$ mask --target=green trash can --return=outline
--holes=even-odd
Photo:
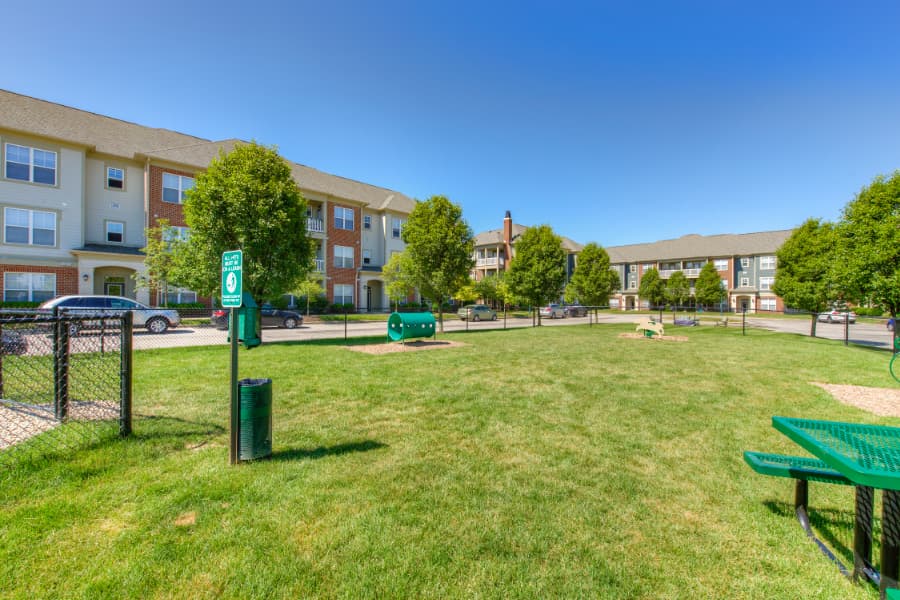
[[[240,411],[239,460],[253,460],[270,456],[272,452],[272,379],[243,379],[238,382]]]
[[[408,339],[422,337],[433,337],[435,334],[435,320],[432,312],[414,313],[402,313],[394,312],[389,317],[387,326],[389,339],[393,341],[402,341]]]

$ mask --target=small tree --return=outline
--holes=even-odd
[[[459,288],[453,297],[462,304],[472,303],[479,297],[474,280],[469,279],[467,283]]]
[[[610,295],[619,287],[619,274],[611,268],[610,258],[606,250],[597,244],[592,242],[586,245],[579,254],[576,268],[566,289],[567,299],[573,299],[572,294],[584,304],[595,306],[604,306],[608,304]]]
[[[474,283],[474,290],[477,297],[482,299],[486,302],[492,305],[503,302],[499,288],[505,275],[502,272],[496,275],[489,275]]]
[[[654,268],[650,268],[643,272],[638,292],[639,297],[648,301],[650,309],[659,308],[661,317],[662,308],[666,300],[666,287],[665,282],[660,276],[658,270]]]
[[[540,306],[560,297],[566,280],[566,253],[563,247],[561,238],[555,234],[548,224],[526,229],[517,242],[515,247],[516,253],[507,276],[507,282],[514,295],[524,299],[533,306]],[[538,313],[538,325],[541,317]]]
[[[666,297],[672,306],[673,312],[673,318],[677,308],[683,306],[690,297],[690,288],[688,280],[682,271],[676,271],[671,275],[666,284]]]
[[[184,207],[185,218],[191,232],[188,241],[179,247],[178,268],[179,278],[202,295],[213,295],[220,288],[221,258],[223,251],[243,250],[243,288],[255,298],[273,298],[294,289],[308,272],[313,256],[312,246],[306,234],[306,205],[292,177],[290,168],[274,149],[251,143],[236,146],[228,155],[222,152],[210,164],[206,172],[197,175],[195,187],[187,192]]]
[[[695,297],[698,304],[708,308],[714,305],[720,306],[725,296],[725,292],[722,286],[722,281],[713,262],[707,262],[702,268],[695,284]]]
[[[408,256],[405,252],[392,255],[382,269],[382,275],[389,300],[393,301],[395,305],[395,311],[399,310],[399,302],[404,301],[414,292],[414,285],[410,282],[411,271],[411,267]]]
[[[474,239],[471,229],[462,217],[462,209],[443,196],[434,196],[425,201],[417,203],[410,215],[402,232],[402,237],[407,246],[405,253],[409,258],[410,279],[425,298],[437,303],[439,314],[439,329],[443,333],[443,303],[457,292],[466,283],[473,265]]]
[[[321,284],[321,280],[319,278],[307,275],[307,278],[302,281],[297,287],[295,295],[307,298],[306,299],[306,313],[308,317],[310,313],[310,306],[311,298],[322,296],[325,292]]]
[[[817,315],[828,308],[835,295],[829,281],[829,276],[835,257],[835,237],[833,224],[809,218],[798,228],[793,231],[791,235],[776,252],[777,266],[773,290],[788,306],[810,312],[811,319],[810,335],[815,337],[817,324]]]
[[[175,260],[181,240],[175,233],[175,229],[170,226],[168,219],[158,219],[156,227],[145,228],[146,245],[142,250],[145,255],[144,263],[145,267],[145,272],[135,272],[132,276],[138,289],[154,289],[162,292],[163,306],[167,306],[168,298],[168,283],[177,283],[173,280],[177,275],[177,268]]]

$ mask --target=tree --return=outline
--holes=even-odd
[[[405,252],[392,255],[386,264],[382,267],[382,276],[385,283],[386,290],[389,300],[393,301],[395,305],[395,310],[399,310],[399,301],[405,301],[414,291],[414,284],[410,282],[411,271],[411,267],[409,263],[409,256]]]
[[[566,290],[567,298],[572,298],[571,293],[583,304],[591,306],[606,306],[612,293],[618,288],[620,283],[618,272],[612,269],[609,256],[605,249],[593,242],[587,244],[579,254],[575,271],[570,280]]]
[[[782,298],[787,306],[809,312],[811,317],[810,335],[815,336],[817,324],[817,315],[828,308],[835,295],[830,284],[829,274],[835,259],[835,239],[834,225],[811,218],[794,231],[776,252],[777,266],[773,291]]]
[[[496,275],[489,275],[474,283],[474,290],[477,296],[492,305],[503,302],[503,297],[501,293],[500,286],[504,278],[503,272]]]
[[[456,291],[453,297],[461,303],[466,304],[474,302],[479,297],[476,289],[475,282],[470,279]]]
[[[274,149],[252,143],[237,146],[228,154],[221,152],[196,179],[195,187],[186,194],[184,213],[191,237],[179,250],[179,274],[194,290],[206,296],[217,293],[220,284],[221,256],[225,250],[243,250],[243,289],[257,299],[277,297],[295,288],[308,272],[313,258],[312,246],[306,234],[306,204],[291,176],[290,168]]]
[[[697,303],[708,308],[718,305],[720,306],[725,296],[725,292],[723,288],[722,281],[713,262],[707,262],[702,268],[695,284],[695,296]]]
[[[895,320],[900,308],[900,171],[895,171],[891,177],[878,176],[866,187],[844,208],[841,222],[836,226],[837,240],[837,255],[833,263],[833,279],[841,290],[857,301],[868,299],[885,308]],[[896,326],[894,336],[898,335]]]
[[[690,297],[690,286],[688,280],[682,271],[675,271],[667,281],[665,291],[667,300],[671,303],[674,314],[678,307],[682,307]]]
[[[306,299],[306,313],[308,317],[310,313],[310,302],[312,297],[318,297],[324,294],[325,292],[318,277],[315,277],[308,274],[306,278],[297,286],[295,295],[307,298]]]
[[[162,292],[163,306],[167,306],[168,298],[168,283],[178,284],[174,280],[177,270],[175,259],[178,245],[182,242],[175,233],[175,229],[170,226],[168,219],[158,219],[156,227],[145,228],[146,246],[140,250],[146,255],[144,260],[145,272],[136,272],[132,275],[138,289],[154,289]]]
[[[665,281],[660,277],[658,269],[651,268],[643,272],[638,292],[639,297],[647,300],[650,308],[659,307],[661,316],[662,307],[666,300],[666,288]]]
[[[563,247],[561,238],[555,234],[549,225],[527,228],[519,238],[515,247],[515,257],[511,262],[507,277],[507,282],[512,293],[516,296],[523,299],[532,306],[539,306],[559,298],[565,284],[566,276],[566,253]],[[540,314],[537,322],[540,324]]]
[[[443,303],[450,298],[468,281],[469,273],[473,267],[474,237],[471,229],[462,217],[462,209],[443,196],[434,196],[423,202],[418,202],[410,214],[402,233],[402,239],[407,245],[406,252],[409,257],[410,279],[425,298],[437,303],[439,314],[439,329],[443,333]]]

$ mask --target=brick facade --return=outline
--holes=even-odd
[[[56,267],[25,265],[12,265],[0,264],[0,285],[5,285],[5,279],[4,274],[8,272],[23,273],[56,274],[56,285],[55,296],[78,294],[78,272],[76,267]],[[0,295],[0,301],[4,296]]]
[[[158,219],[168,219],[170,226],[186,227],[182,205],[163,201],[163,173],[167,173],[194,178],[195,173],[151,165],[150,170],[149,218],[151,226],[156,226]]]
[[[326,280],[326,293],[329,300],[334,302],[334,284],[346,284],[354,286],[354,302],[355,306],[360,306],[359,291],[356,286],[358,271],[361,265],[361,225],[362,211],[357,207],[338,203],[329,205],[329,214],[327,220],[327,244],[325,257],[327,274],[331,278]],[[335,227],[334,208],[343,208],[353,210],[354,230],[339,229]],[[353,248],[353,268],[343,268],[335,266],[334,253],[334,246],[341,246]]]

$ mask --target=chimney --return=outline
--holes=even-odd
[[[504,270],[508,269],[512,255],[512,220],[510,211],[507,209],[503,222],[503,239],[505,255],[505,263]]]

